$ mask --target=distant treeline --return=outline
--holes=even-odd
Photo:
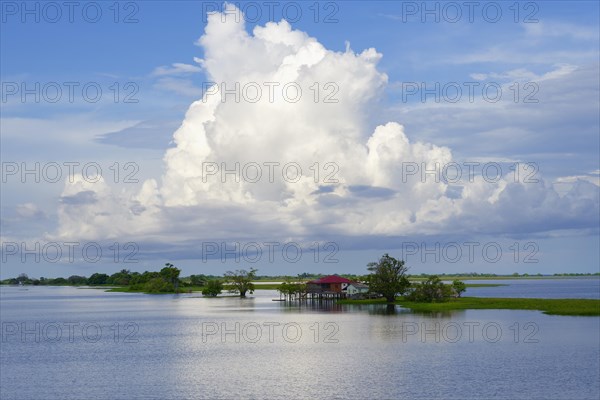
[[[147,271],[140,273],[124,269],[111,275],[103,273],[94,273],[88,277],[79,275],[72,275],[66,278],[62,277],[52,278],[32,278],[23,273],[15,278],[11,278],[0,281],[0,284],[9,285],[51,285],[55,286],[68,285],[85,285],[98,286],[102,285],[113,286],[129,286],[133,289],[143,290],[145,285],[151,281],[158,288],[166,286],[163,291],[167,289],[172,289],[169,284],[185,287],[204,287],[209,280],[223,279],[223,276],[200,274],[179,278],[180,270],[172,266],[163,268],[158,272]],[[556,273],[552,275],[532,274],[525,273],[521,274],[515,273],[509,275],[486,273],[469,272],[465,273],[437,274],[440,278],[449,277],[471,277],[476,278],[512,276],[600,276],[600,272],[592,273]],[[285,281],[290,276],[276,275],[256,275],[255,281]],[[305,273],[297,274],[298,280],[310,280],[317,279],[327,275],[320,273]],[[338,274],[353,281],[365,281],[365,275],[347,274]],[[430,274],[409,274],[407,278],[426,278]]]
[[[88,285],[97,286],[101,285],[114,286],[134,286],[145,283],[152,279],[173,274],[174,270],[168,271],[164,267],[160,272],[146,271],[142,273],[124,269],[111,275],[104,273],[94,273],[88,277],[80,275],[72,275],[68,277],[47,278],[43,277],[37,278],[32,278],[24,273],[15,278],[11,278],[0,281],[0,284],[16,285],[20,284],[27,285]],[[197,274],[186,277],[177,278],[180,286],[184,287],[195,286],[204,286],[208,281],[213,280],[223,279],[224,275]],[[288,275],[256,275],[255,281],[283,281],[290,278]],[[297,275],[298,280],[310,280],[317,279],[327,275],[319,273],[302,273]],[[345,274],[338,274],[352,280],[362,280],[363,275]],[[171,263],[169,268],[174,268]]]
[[[123,286],[128,287],[133,290],[137,290],[151,292],[170,292],[177,291],[178,287],[201,286],[205,285],[207,281],[216,277],[209,275],[192,275],[186,278],[179,278],[180,270],[171,264],[168,264],[158,272],[148,271],[141,273],[124,269],[111,275],[103,273],[95,273],[88,277],[79,275],[72,275],[67,278],[60,277],[56,278],[50,278],[40,277],[39,279],[31,278],[26,274],[22,273],[17,277],[0,281],[0,284],[17,285],[50,285],[55,286],[72,285],[76,286],[81,285],[100,286],[104,285],[109,286]]]

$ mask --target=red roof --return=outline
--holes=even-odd
[[[336,275],[331,275],[324,277],[311,281],[310,281],[306,283],[317,284],[326,284],[347,283],[351,283],[352,281],[343,277]]]

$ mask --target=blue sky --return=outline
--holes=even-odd
[[[599,231],[599,5],[594,1],[477,2],[471,13],[461,2],[426,2],[427,14],[421,2],[277,2],[271,16],[268,2],[236,2],[207,29],[207,10],[224,10],[221,2],[120,2],[117,15],[113,2],[79,2],[71,21],[64,5],[59,18],[46,3],[2,2],[0,78],[2,82],[1,149],[3,175],[1,201],[2,278],[25,272],[33,276],[56,276],[104,271],[156,269],[169,259],[188,273],[216,273],[253,266],[266,274],[313,272],[365,272],[365,265],[385,252],[407,259],[413,273],[474,271],[504,273],[598,272],[600,246]],[[274,110],[267,103],[203,103],[204,82],[261,82],[283,76],[289,81],[317,82],[324,94],[326,82],[338,85],[336,105],[299,103]],[[279,182],[199,182],[204,163],[299,162],[305,174],[318,161],[321,181]],[[462,166],[462,180],[454,183],[404,179],[407,167],[436,164]],[[95,263],[80,254],[54,262],[41,250],[58,243],[64,253],[67,243],[98,244],[105,256]],[[83,165],[101,166],[103,182],[66,181],[68,169],[69,162],[79,174]],[[277,250],[272,261],[266,252],[270,242],[304,251],[298,262]],[[237,263],[230,253],[205,255],[214,243],[245,251]],[[336,164],[339,183],[322,181],[326,163]],[[502,180],[489,179],[481,167],[501,168]],[[20,176],[20,168],[33,168],[40,163],[40,181],[33,175]],[[58,164],[64,176],[52,183],[46,175]],[[40,262],[30,255],[23,260],[23,247],[37,248]],[[480,251],[501,247],[501,259]],[[123,257],[132,250],[136,263],[124,263]],[[459,248],[463,255],[455,262],[451,252]],[[480,163],[468,176],[467,163]],[[252,258],[255,243],[264,253]],[[72,101],[68,98],[68,84],[75,88]],[[21,97],[23,86],[36,92]],[[321,250],[315,259],[313,242]],[[289,29],[279,21],[290,18]],[[473,260],[466,254],[476,248]],[[115,258],[114,243],[121,249]]]

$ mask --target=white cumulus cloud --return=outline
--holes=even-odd
[[[566,228],[581,229],[598,222],[598,186],[579,180],[566,195],[560,196],[538,176],[537,184],[514,179],[511,170],[494,180],[463,175],[456,183],[421,175],[422,169],[433,170],[455,162],[450,148],[412,140],[399,121],[369,128],[369,108],[378,101],[389,80],[376,67],[382,55],[372,48],[356,53],[348,47],[344,52],[329,51],[315,38],[291,27],[285,20],[256,27],[249,34],[241,17],[236,19],[231,4],[227,16],[217,13],[210,14],[204,35],[198,41],[205,55],[199,62],[213,85],[191,106],[173,136],[175,144],[164,156],[164,176],[145,182],[138,193],[116,191],[102,182],[90,184],[80,179],[66,184],[60,205],[58,237],[106,237],[168,238],[171,242],[227,237],[245,237],[269,239],[322,237],[328,235],[351,236],[394,236],[411,234],[494,233],[517,233],[527,229],[537,232]],[[160,76],[176,72],[195,72],[195,67],[177,65],[157,71]],[[303,175],[295,177],[299,167]],[[234,172],[223,175],[223,169]]]

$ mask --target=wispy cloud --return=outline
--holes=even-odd
[[[160,66],[154,69],[152,73],[153,76],[177,76],[193,74],[202,72],[202,68],[194,65],[182,63],[174,63],[170,66]]]
[[[555,21],[549,21],[547,20],[536,23],[523,24],[526,34],[531,37],[538,38],[549,38],[568,37],[579,40],[593,40],[598,41],[599,37],[598,27],[579,25]]]
[[[195,86],[193,81],[189,79],[185,79],[170,77],[165,77],[157,80],[157,81],[154,85],[155,89],[163,90],[175,93],[183,96],[190,97],[200,98],[202,95],[202,88]]]

